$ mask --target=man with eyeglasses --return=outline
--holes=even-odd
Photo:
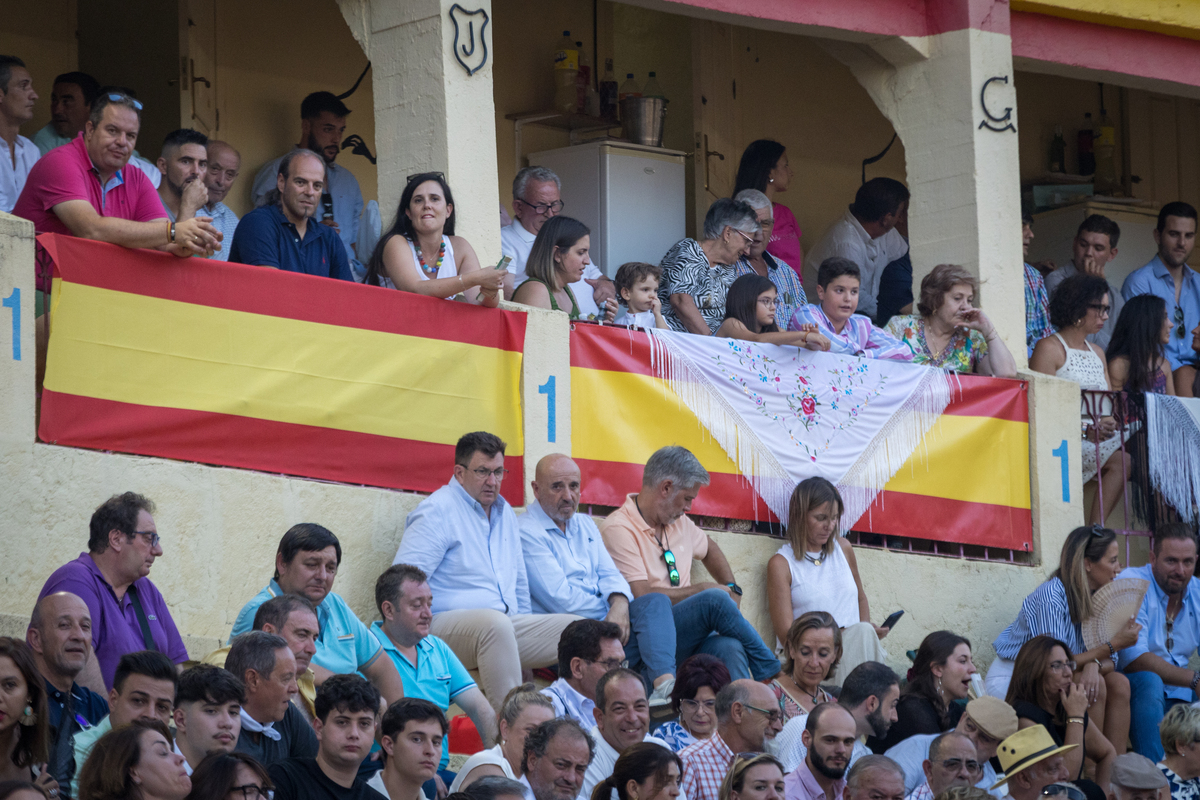
[[[780,662],[765,645],[756,629],[742,616],[739,607],[742,591],[721,548],[686,515],[701,488],[709,484],[709,475],[695,456],[684,447],[670,446],[656,451],[645,464],[640,492],[628,495],[625,503],[602,522],[600,528],[607,550],[629,585],[635,600],[647,594],[661,594],[663,608],[669,601],[674,631],[664,629],[652,639],[654,651],[640,656],[646,662],[680,663],[699,651],[723,660],[732,678],[770,679],[779,673]],[[692,559],[699,559],[716,582],[691,582]],[[630,651],[636,642],[630,639]]]
[[[595,786],[611,776],[616,762],[628,749],[642,742],[654,743],[669,751],[667,742],[649,734],[650,709],[645,686],[640,675],[630,669],[618,667],[604,674],[596,686],[596,703],[593,711],[594,723],[588,731],[595,744],[594,757],[585,774],[580,794],[584,798],[590,798]]]
[[[982,765],[978,759],[974,745],[969,738],[952,731],[936,736],[930,745],[929,756],[922,764],[925,781],[908,795],[906,800],[932,800],[951,786],[973,786],[982,776]]]
[[[43,585],[37,599],[59,592],[68,592],[81,598],[87,606],[91,617],[91,637],[95,658],[89,659],[76,680],[98,694],[107,694],[122,655],[149,649],[165,653],[177,666],[188,660],[188,655],[165,600],[148,576],[156,558],[163,553],[153,516],[155,506],[147,497],[131,492],[110,497],[91,515],[88,551],[56,570]]]
[[[683,766],[682,794],[689,800],[718,800],[721,784],[737,754],[763,752],[767,747],[766,742],[775,738],[782,728],[783,718],[773,691],[755,680],[741,679],[729,683],[717,693],[715,705],[718,729],[709,737],[686,747],[679,753]]]
[[[479,431],[465,434],[456,444],[453,474],[449,482],[421,502],[407,517],[404,534],[392,564],[409,564],[425,572],[433,595],[431,633],[444,640],[468,669],[478,669],[480,686],[494,709],[499,707],[507,693],[521,683],[522,671],[548,666],[557,660],[557,645],[566,626],[580,617],[569,614],[533,614],[517,519],[509,503],[500,495],[505,473],[505,443],[495,434]]]
[[[1052,295],[1059,285],[1067,278],[1077,274],[1089,274],[1106,280],[1109,284],[1109,315],[1101,331],[1087,336],[1087,340],[1099,346],[1102,350],[1107,348],[1124,302],[1120,292],[1106,277],[1105,267],[1117,257],[1120,228],[1116,222],[1102,215],[1092,214],[1083,220],[1072,243],[1073,259],[1045,276],[1045,290]]]
[[[785,777],[785,800],[841,800],[846,786],[845,776],[856,737],[856,722],[845,708],[835,703],[818,704],[808,715],[802,740],[808,752],[800,767]]]
[[[621,643],[620,628],[612,622],[581,618],[571,623],[564,629],[558,645],[558,679],[542,691],[553,703],[556,717],[571,717],[587,728],[594,724],[594,712],[597,702],[597,684],[608,671],[621,668],[625,661],[625,653]]]
[[[208,192],[208,199],[202,210],[203,214],[211,218],[213,226],[223,234],[223,241],[230,243],[209,257],[213,260],[227,260],[229,250],[240,218],[223,202],[240,173],[240,153],[227,142],[219,140],[209,140],[207,148],[208,158],[208,167],[204,177],[204,182]]]
[[[1164,753],[1159,727],[1167,711],[1176,704],[1195,702],[1200,681],[1200,674],[1189,668],[1189,661],[1200,643],[1200,583],[1193,576],[1197,562],[1197,538],[1191,526],[1182,522],[1161,524],[1155,532],[1148,564],[1123,570],[1119,577],[1147,580],[1150,585],[1135,618],[1140,627],[1136,644],[1118,652],[1117,662],[1129,678],[1131,723],[1130,732],[1132,749],[1156,763],[1163,759]]]
[[[320,631],[310,665],[318,688],[332,675],[358,673],[370,681],[389,703],[403,698],[404,690],[400,675],[375,636],[359,618],[340,595],[332,591],[342,556],[340,542],[330,530],[316,523],[300,523],[289,529],[281,539],[274,564],[274,575],[267,585],[240,610],[232,629],[229,642],[252,629],[259,607],[271,599],[286,594],[304,595],[315,607]]]
[[[1165,348],[1165,355],[1173,370],[1177,396],[1191,397],[1197,362],[1187,334],[1200,323],[1200,277],[1187,263],[1194,249],[1197,224],[1197,210],[1188,203],[1176,201],[1165,204],[1160,210],[1154,237],[1159,252],[1149,263],[1131,273],[1124,282],[1121,293],[1126,301],[1139,294],[1154,294],[1164,299],[1173,327],[1169,342]]]
[[[511,223],[501,229],[501,246],[503,254],[511,258],[504,286],[505,297],[511,297],[515,288],[526,279],[525,267],[535,239],[543,224],[564,210],[564,204],[561,198],[561,180],[552,170],[541,166],[530,166],[519,171],[513,182],[513,208],[514,218]],[[588,263],[580,280],[570,285],[583,318],[593,315],[600,316],[600,309],[607,301],[616,297],[614,283],[593,263]]]

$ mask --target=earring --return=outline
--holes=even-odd
[[[19,724],[26,727],[30,727],[36,724],[37,720],[37,716],[34,712],[31,705],[27,705],[22,715],[18,719]]]
[[[944,692],[940,676],[937,680],[937,691],[940,697],[944,697]]]
[[[775,179],[771,178],[769,179],[769,183],[774,183],[775,181]]]

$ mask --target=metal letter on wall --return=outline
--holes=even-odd
[[[980,92],[980,104],[985,117],[979,125],[977,129],[987,129],[996,132],[1017,131],[1011,121],[1012,115],[1012,107],[1006,107],[1001,115],[997,116],[989,109],[987,102],[987,90],[992,83],[997,82],[1008,84],[1010,79],[1006,76],[995,76],[988,79],[983,85]]]
[[[486,10],[480,9],[469,12],[456,3],[450,9],[449,14],[454,26],[453,48],[455,58],[471,77],[487,64],[488,54],[485,31],[490,20]]]

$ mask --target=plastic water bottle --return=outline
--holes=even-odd
[[[628,98],[637,98],[643,96],[642,90],[634,78],[634,73],[628,73],[626,81],[620,85],[618,100],[624,100]]]
[[[614,74],[613,59],[607,58],[605,62],[605,72],[599,84],[600,110],[599,114],[602,118],[615,120],[618,115],[618,85]]]
[[[648,80],[642,90],[642,96],[650,98],[660,98],[666,101],[665,95],[661,86],[657,80],[656,76],[656,72],[650,72]]]
[[[579,51],[570,37],[570,32],[565,30],[561,41],[553,56],[555,83],[555,92],[554,107],[556,111],[566,114],[573,114],[579,112],[577,81],[579,69]]]
[[[1095,133],[1094,142],[1095,164],[1094,192],[1099,195],[1113,195],[1119,188],[1115,162],[1115,125],[1109,117],[1103,110]]]

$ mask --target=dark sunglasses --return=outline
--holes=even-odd
[[[424,176],[428,179],[438,178],[444,181],[445,177],[443,172],[435,171],[429,172],[422,172],[411,174],[406,177],[406,184],[412,182],[415,178]]]
[[[1186,331],[1184,323],[1184,314],[1183,310],[1180,306],[1176,306],[1173,315],[1173,321],[1178,324],[1175,332],[1178,337],[1183,338],[1185,335]]]
[[[668,568],[668,576],[672,587],[678,587],[680,583],[680,574],[677,568],[676,558],[671,549],[667,549],[663,551],[663,558]]]

